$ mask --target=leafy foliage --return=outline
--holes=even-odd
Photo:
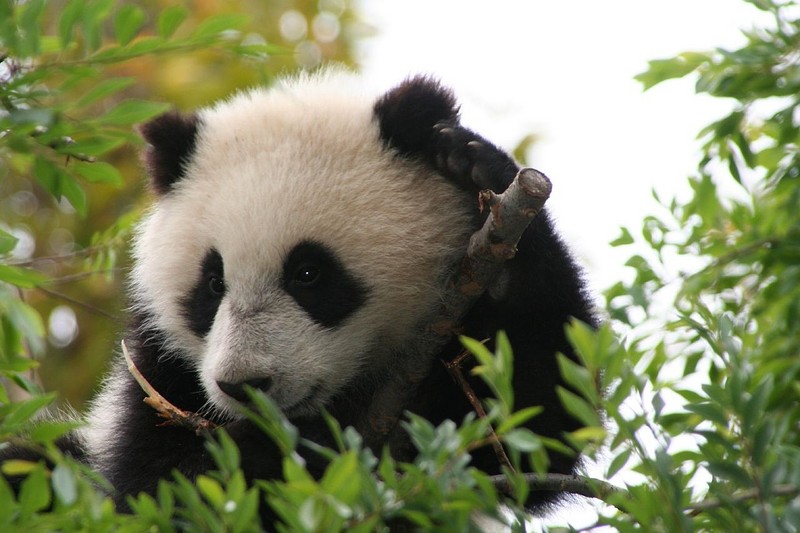
[[[161,483],[156,494],[131,497],[129,514],[116,512],[103,479],[60,454],[52,442],[75,426],[63,421],[30,422],[35,414],[55,401],[35,381],[36,357],[54,350],[46,318],[57,298],[77,309],[83,304],[54,289],[64,282],[104,273],[94,297],[118,267],[123,243],[138,209],[123,198],[138,191],[127,183],[134,170],[127,147],[138,142],[130,127],[166,109],[154,96],[193,105],[231,90],[210,82],[190,95],[158,70],[184,68],[186,56],[205,69],[203,79],[229,79],[206,74],[245,64],[231,83],[270,79],[263,62],[310,57],[307,36],[263,39],[247,18],[234,13],[195,13],[175,5],[152,14],[142,3],[107,0],[0,2],[0,202],[4,207],[0,239],[0,442],[11,442],[26,434],[52,462],[52,466],[17,460],[2,464],[3,475],[26,477],[17,495],[0,476],[0,529],[160,531],[209,530],[251,531],[260,529],[258,506],[266,498],[285,531],[338,530],[370,531],[399,525],[445,531],[478,531],[477,516],[522,531],[527,518],[521,506],[533,482],[518,472],[546,472],[548,449],[600,458],[605,476],[626,489],[609,491],[594,480],[580,480],[607,503],[597,521],[623,531],[793,531],[800,522],[800,191],[799,135],[800,25],[789,2],[750,0],[751,4],[773,16],[774,25],[749,31],[741,49],[689,52],[654,62],[638,78],[646,89],[672,79],[694,76],[698,92],[735,102],[731,112],[701,131],[703,152],[688,202],[658,199],[659,210],[636,230],[625,228],[612,245],[631,247],[630,276],[606,291],[609,323],[596,331],[576,322],[567,329],[581,364],[560,357],[560,369],[569,389],[558,390],[565,407],[585,425],[562,442],[541,438],[520,426],[540,409],[515,410],[511,385],[511,347],[502,335],[493,354],[477,341],[464,340],[496,398],[486,402],[487,415],[435,426],[410,414],[404,426],[419,454],[408,465],[366,449],[358,433],[328,420],[338,445],[333,451],[304,440],[266,397],[254,395],[255,411],[248,414],[284,451],[284,480],[247,483],[239,467],[239,451],[224,431],[214,432],[207,445],[219,468],[192,480],[178,475]],[[469,466],[469,452],[496,439],[509,455],[505,479],[493,479]],[[331,462],[320,480],[309,475],[297,450],[303,448],[325,455]],[[239,12],[276,14],[273,3],[240,1]],[[316,49],[327,57],[347,57],[338,41],[321,39]],[[50,242],[53,255],[34,254],[29,243]],[[53,245],[66,227],[76,235],[67,247]],[[111,344],[101,334],[94,334],[103,350]],[[92,230],[80,235],[76,217]],[[339,11],[340,22],[352,21],[347,11]]]
[[[669,79],[695,75],[697,91],[737,102],[730,114],[702,130],[703,152],[697,175],[689,181],[694,196],[686,203],[660,201],[661,214],[645,218],[638,241],[629,229],[614,243],[621,246],[639,245],[627,264],[636,274],[630,282],[620,282],[605,293],[617,330],[627,336],[624,345],[615,347],[596,336],[598,354],[611,347],[623,367],[608,371],[604,379],[610,390],[606,406],[616,432],[609,444],[613,457],[606,472],[611,477],[626,463],[644,477],[628,487],[632,497],[621,505],[626,512],[600,520],[622,529],[791,531],[800,521],[800,401],[800,315],[797,308],[800,301],[800,204],[797,149],[800,65],[797,61],[800,24],[789,7],[775,1],[750,2],[773,15],[775,26],[746,32],[747,43],[740,49],[684,53],[672,59],[653,61],[639,79],[647,88]]]

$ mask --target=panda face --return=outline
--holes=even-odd
[[[371,99],[360,96],[342,75],[302,80],[270,91],[253,91],[201,112],[190,122],[191,142],[175,140],[166,132],[148,132],[150,140],[158,133],[181,146],[191,146],[191,152],[179,162],[180,178],[161,187],[159,199],[141,225],[134,244],[133,301],[150,326],[165,334],[168,350],[196,367],[213,413],[235,416],[243,382],[264,389],[290,417],[311,414],[349,384],[385,373],[398,349],[422,326],[439,301],[438,288],[447,269],[468,238],[472,217],[468,203],[453,185],[420,162],[400,157],[384,144]],[[160,159],[150,157],[150,174],[171,172]]]

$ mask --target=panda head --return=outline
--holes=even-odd
[[[442,278],[469,235],[473,214],[462,193],[417,156],[439,121],[458,119],[452,94],[428,78],[413,78],[377,99],[360,94],[354,78],[337,72],[290,81],[269,90],[254,90],[188,116],[170,112],[141,128],[148,146],[143,156],[157,200],[134,239],[133,306],[167,342],[166,351],[188,361],[198,372],[212,412],[233,417],[245,383],[266,391],[290,417],[314,412],[347,385],[384,376],[403,347],[437,306]]]

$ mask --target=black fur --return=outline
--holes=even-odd
[[[580,427],[579,423],[565,412],[556,394],[556,386],[566,386],[561,380],[555,355],[560,352],[574,359],[574,353],[565,335],[564,326],[572,317],[595,326],[597,321],[579,269],[568,250],[555,231],[545,209],[533,221],[519,241],[517,255],[506,264],[497,289],[483,296],[466,316],[462,325],[464,334],[475,339],[492,339],[500,329],[506,331],[515,354],[514,381],[516,407],[543,406],[544,412],[530,421],[527,427],[544,436],[557,438]],[[512,158],[484,138],[459,124],[457,115],[442,119],[438,110],[448,94],[426,77],[411,79],[386,95],[376,104],[376,115],[382,120],[380,130],[385,144],[403,157],[424,161],[474,198],[479,190],[488,189],[501,193],[509,186],[519,168]],[[448,419],[459,420],[472,409],[460,388],[454,382],[442,365],[433,365],[433,369],[420,388],[420,394],[410,409],[437,424]],[[425,142],[415,144],[404,137],[411,127],[404,123],[402,110],[410,107],[428,112],[422,119],[421,112],[410,114],[416,122],[414,128],[423,129],[423,123],[431,129],[420,136]],[[493,474],[501,471],[494,451],[488,447],[473,452],[473,465]],[[572,473],[578,461],[577,457],[551,454],[551,472]],[[479,397],[489,396],[492,392],[466,369],[464,373]],[[462,350],[455,339],[439,353],[443,360],[451,359]],[[533,493],[528,502],[534,507],[552,500],[552,493]],[[476,227],[482,221],[476,215]]]
[[[186,163],[190,160],[195,148],[199,123],[197,115],[185,115],[172,111],[164,114],[140,127],[140,133],[149,146],[144,150],[143,157],[150,179],[150,183],[153,190],[160,195],[167,194],[176,182],[184,176]]]
[[[392,147],[404,156],[428,156],[436,133],[433,127],[439,122],[457,122],[459,111],[453,92],[441,86],[439,82],[430,77],[418,76],[404,82],[380,98],[373,107],[379,125],[381,138],[387,145]]]
[[[332,250],[321,243],[305,241],[299,244],[290,252],[284,263],[283,284],[284,290],[317,322],[324,327],[333,328],[337,326],[364,304],[369,294],[369,289],[356,277],[345,269]]]
[[[112,373],[125,383],[117,405],[124,421],[116,430],[115,459],[106,463],[114,466],[103,473],[115,489],[115,501],[120,509],[127,510],[126,496],[142,492],[155,493],[159,479],[170,478],[172,471],[176,469],[190,478],[214,468],[215,464],[206,447],[206,441],[183,428],[163,425],[163,421],[152,408],[142,402],[142,390],[124,366],[124,362],[118,360]],[[165,346],[163,335],[145,325],[149,322],[146,314],[136,313],[126,342],[131,356],[140,372],[168,401],[185,410],[199,413],[207,400],[195,370],[185,363]],[[263,457],[279,457],[280,453],[276,446],[262,431],[245,421],[225,424],[225,429],[237,443],[241,451],[242,466],[249,480],[277,478],[281,471],[280,461],[266,462]],[[265,517],[271,516],[265,509]],[[223,422],[212,418],[214,422]]]
[[[190,294],[182,303],[186,320],[190,329],[198,335],[203,337],[211,328],[216,314],[224,294],[224,269],[223,260],[218,251],[212,249],[206,255],[201,265],[200,274]]]

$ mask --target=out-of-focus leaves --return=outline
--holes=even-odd
[[[113,23],[117,41],[120,45],[125,46],[137,35],[145,21],[146,17],[142,9],[134,4],[125,4],[120,8],[115,17]]]
[[[160,37],[166,39],[172,36],[177,29],[186,19],[188,15],[188,12],[186,8],[182,6],[168,6],[159,14],[157,23],[158,33]]]
[[[774,527],[778,530],[791,523],[799,478],[789,472],[800,472],[800,364],[797,357],[800,345],[800,277],[797,248],[800,231],[800,166],[795,145],[800,133],[797,110],[800,69],[794,50],[800,35],[800,23],[786,2],[751,0],[753,5],[774,15],[774,26],[745,31],[746,43],[738,49],[718,49],[688,60],[684,56],[652,63],[649,70],[638,78],[645,88],[690,73],[697,77],[696,91],[732,100],[732,110],[701,131],[702,149],[697,176],[690,178],[691,198],[662,202],[663,214],[644,220],[641,242],[627,238],[637,233],[626,229],[616,245],[637,246],[629,263],[636,279],[619,282],[606,293],[617,326],[626,333],[626,356],[640,361],[638,368],[648,379],[629,373],[626,365],[606,370],[600,378],[611,387],[604,406],[619,430],[610,442],[612,471],[617,472],[627,463],[648,481],[629,490],[636,504],[623,504],[628,514],[600,522],[617,525],[662,519],[665,529],[744,530]],[[768,504],[760,503],[772,486],[789,487],[789,496],[770,495]],[[695,437],[686,450],[675,453],[676,443],[690,434]],[[642,446],[642,427],[652,436],[653,447]],[[686,484],[693,477],[704,489],[695,493]],[[631,309],[631,303],[643,306],[643,314]],[[667,309],[660,314],[651,314],[653,309]],[[741,497],[757,491],[759,497]]]
[[[97,120],[102,124],[114,126],[125,126],[144,122],[164,112],[169,108],[168,104],[159,103],[130,99],[122,102]]]

